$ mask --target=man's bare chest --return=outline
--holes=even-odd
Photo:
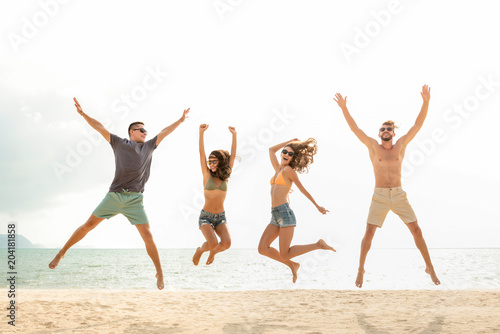
[[[399,145],[395,145],[389,150],[385,149],[382,147],[376,147],[373,152],[372,161],[373,163],[382,166],[386,166],[401,165],[403,158],[403,151]]]

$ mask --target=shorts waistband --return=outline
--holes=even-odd
[[[123,189],[121,190],[123,191],[119,191],[115,192],[114,193],[126,195],[143,195],[143,193],[141,192],[133,192]]]
[[[396,187],[384,188],[378,187],[374,187],[375,191],[401,191],[403,190],[402,186],[400,186]]]
[[[217,214],[206,211],[202,209],[201,212],[209,215],[214,218],[217,218],[225,215],[225,211],[222,212]]]
[[[282,208],[290,208],[290,206],[288,202],[286,203],[285,203],[281,205],[274,207],[272,207],[272,210],[278,210]]]

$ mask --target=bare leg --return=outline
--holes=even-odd
[[[280,256],[284,259],[290,259],[318,249],[323,249],[327,250],[336,251],[333,247],[329,246],[323,239],[317,240],[319,241],[313,244],[303,245],[295,245],[290,247],[294,232],[294,227],[281,227],[279,233],[279,238]]]
[[[317,243],[305,245],[295,245],[291,247],[290,246],[291,241],[293,237],[294,229],[287,227],[283,227],[280,230],[279,238],[280,236],[280,254],[282,258],[286,259],[290,259],[318,249],[330,250],[336,252],[334,248],[328,245],[323,239],[319,239]]]
[[[141,236],[145,244],[146,249],[148,254],[152,260],[154,264],[156,270],[157,286],[160,291],[164,288],[164,280],[158,251],[156,246],[154,242],[149,223],[147,224],[141,224],[135,225]]]
[[[75,231],[63,247],[49,264],[49,269],[55,269],[61,260],[64,256],[68,249],[85,237],[87,233],[93,229],[101,222],[106,218],[98,218],[92,214],[85,223],[75,230]]]
[[[220,224],[222,225],[217,226],[215,230],[220,239],[220,241],[215,248],[214,248],[210,250],[210,254],[207,260],[206,264],[209,265],[214,261],[214,258],[217,253],[227,250],[231,245],[231,240],[228,228],[227,229],[227,224]]]
[[[367,254],[371,247],[372,241],[377,228],[377,225],[367,224],[365,234],[362,240],[361,247],[359,265],[358,271],[355,284],[359,288],[361,288],[363,284],[363,279],[365,271],[364,266],[366,259]]]
[[[415,243],[421,254],[422,255],[426,265],[426,270],[425,268],[426,273],[430,275],[432,280],[435,285],[439,285],[440,282],[435,272],[433,267],[428,249],[421,230],[419,226],[417,221],[407,224],[407,225],[411,232],[414,238]]]
[[[281,228],[271,224],[269,224],[265,230],[260,240],[258,248],[259,253],[272,259],[282,263],[286,265],[291,269],[293,276],[293,282],[295,283],[297,279],[297,274],[300,264],[289,259],[283,259],[281,256],[279,251],[272,247],[270,247],[271,243],[280,235]],[[292,237],[293,235],[293,227],[291,227],[292,231]],[[280,239],[280,249],[281,247],[281,237]],[[291,238],[289,242],[291,242]]]
[[[201,257],[204,252],[209,251],[213,249],[218,245],[218,241],[215,233],[213,227],[209,224],[203,224],[200,229],[202,233],[207,241],[203,243],[201,247],[198,247],[194,255],[192,260],[194,265],[198,265],[199,261]]]

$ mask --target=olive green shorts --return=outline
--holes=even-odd
[[[99,218],[104,218],[108,219],[113,217],[118,214],[124,215],[132,225],[145,224],[149,223],[143,204],[143,194],[139,192],[129,192],[126,191],[122,192],[108,192],[102,201],[93,212],[93,215]]]

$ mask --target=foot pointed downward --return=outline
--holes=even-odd
[[[164,288],[164,281],[163,274],[159,274],[157,273],[155,277],[157,278],[157,286],[159,290],[165,289]]]
[[[293,283],[296,283],[298,277],[297,273],[300,267],[300,264],[294,261],[291,267],[293,278]]]
[[[358,288],[361,288],[363,284],[363,279],[365,271],[366,270],[359,270],[357,275],[355,283]]]
[[[323,239],[319,239],[321,240],[317,240],[319,241],[317,242],[321,249],[328,250],[332,250],[330,251],[336,252],[336,250],[332,247],[327,244]]]
[[[433,268],[427,268],[426,267],[425,272],[431,276],[432,282],[436,285],[440,285],[441,283],[436,274]]]
[[[48,265],[50,269],[55,269],[58,265],[62,258],[64,258],[64,255],[61,255],[59,252],[54,258]]]
[[[199,263],[201,256],[203,252],[202,252],[200,247],[198,247],[194,255],[193,256],[192,260],[194,265],[197,266]]]
[[[215,254],[214,254],[210,251],[209,255],[206,262],[206,265],[208,265],[212,264],[215,258]]]

